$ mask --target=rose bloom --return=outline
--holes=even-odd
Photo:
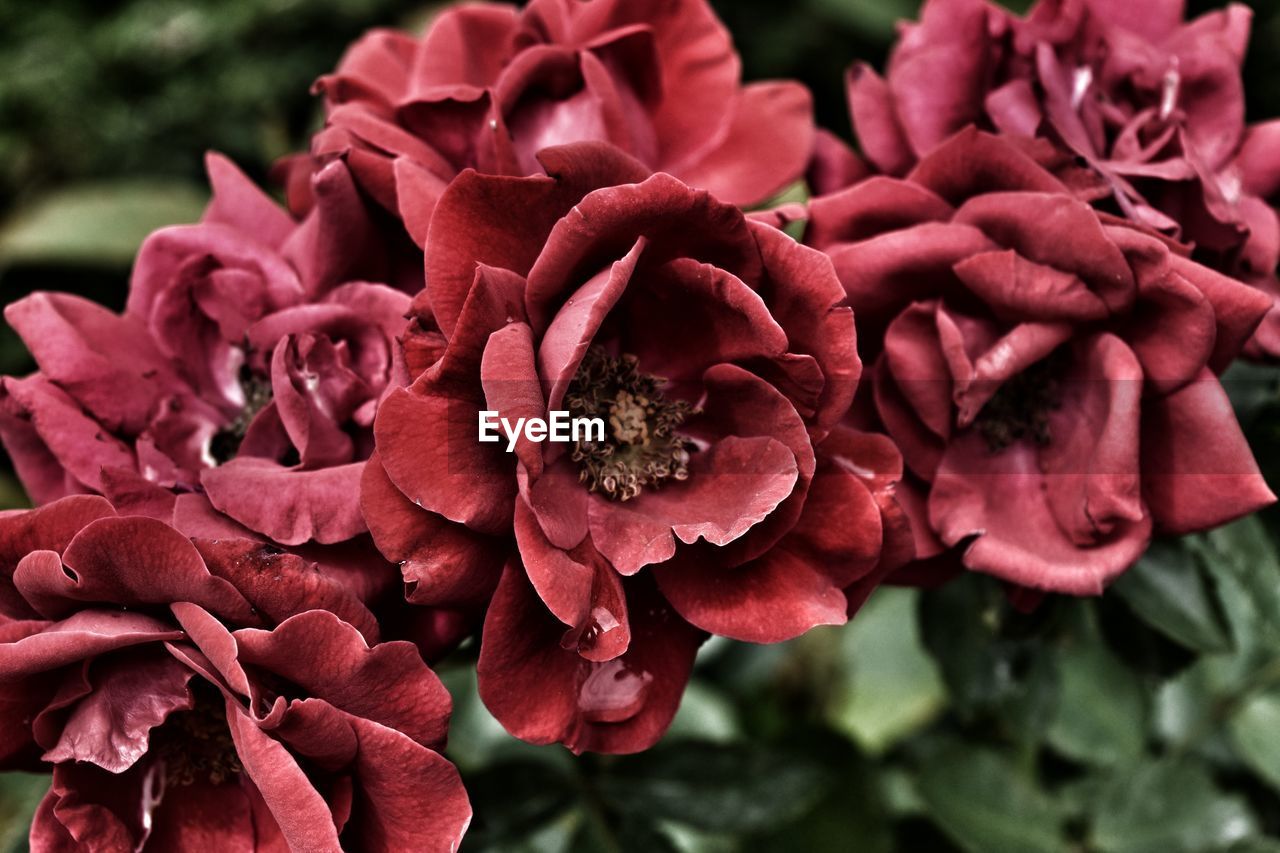
[[[164,228],[147,238],[137,257],[124,316],[73,295],[38,292],[6,307],[5,317],[31,350],[41,370],[28,378],[5,377],[0,385],[0,437],[32,499],[42,503],[68,494],[107,491],[106,477],[136,476],[175,491],[205,493],[216,508],[240,524],[283,545],[344,542],[365,532],[358,505],[359,473],[372,447],[372,421],[378,399],[391,382],[399,361],[396,340],[411,299],[402,289],[421,289],[421,271],[404,274],[395,265],[400,257],[421,258],[416,249],[389,242],[340,161],[313,176],[315,205],[303,221],[295,221],[222,157],[207,160],[214,196],[200,224]]]
[[[1219,525],[1272,502],[1216,374],[1241,348],[1268,309],[1269,299],[1256,290],[1190,260],[1182,247],[1148,228],[1093,210],[1011,140],[971,130],[960,133],[925,157],[904,179],[877,177],[812,202],[808,241],[829,253],[859,320],[861,353],[874,366],[871,385],[880,423],[899,446],[912,476],[902,489],[921,559],[958,548],[965,566],[1029,588],[1094,595],[1144,553],[1153,531],[1176,535]]]
[[[542,151],[546,176],[504,177],[465,172],[442,195],[425,249],[429,290],[418,298],[404,346],[417,380],[385,398],[375,422],[376,452],[366,471],[362,503],[373,537],[386,556],[401,563],[415,601],[438,604],[491,597],[478,664],[480,696],[509,731],[526,740],[607,752],[643,750],[662,734],[675,711],[703,632],[756,642],[784,641],[816,625],[841,623],[910,542],[892,490],[902,464],[889,440],[838,426],[853,397],[860,372],[852,315],[828,259],[715,199],[602,143],[581,143]],[[511,421],[561,411],[606,422],[604,439],[563,443],[520,440],[513,453],[477,440],[480,411],[494,410]]]
[[[0,679],[6,700],[0,719],[0,754],[8,769],[53,768],[52,786],[35,814],[30,839],[32,851],[291,850],[448,850],[454,850],[471,817],[467,799],[454,767],[440,756],[450,710],[449,695],[409,642],[378,644],[378,624],[359,600],[298,557],[249,539],[188,537],[157,516],[119,515],[104,498],[84,495],[63,498],[37,510],[0,513]],[[162,509],[172,515],[198,518],[173,506],[201,499],[184,494]]]
[[[1258,287],[1274,298],[1280,293],[1275,274],[1280,251],[1280,220],[1265,200],[1277,169],[1277,122],[1246,128],[1244,90],[1240,69],[1248,42],[1251,12],[1239,3],[1184,23],[1182,1],[1157,0],[1041,0],[1024,19],[984,0],[929,0],[918,23],[904,25],[883,79],[862,63],[850,70],[848,93],[857,135],[869,159],[881,172],[899,177],[948,137],[971,123],[1000,133],[1049,139],[1090,171],[1092,180],[1076,189],[1101,207],[1195,245],[1197,259]],[[1250,355],[1280,357],[1280,310],[1273,310],[1248,348]]]
[[[667,172],[734,205],[760,202],[801,177],[813,143],[811,100],[806,88],[793,82],[740,83],[740,65],[729,34],[704,0],[535,0],[522,9],[507,4],[467,3],[443,10],[420,39],[389,30],[374,30],[352,46],[335,72],[316,83],[325,96],[328,126],[313,140],[312,153],[323,160],[342,155],[366,190],[400,217],[421,246],[431,211],[443,188],[463,169],[514,176],[541,174],[535,154],[544,147],[579,141],[608,140],[654,170]]]

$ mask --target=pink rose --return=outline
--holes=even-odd
[[[6,307],[5,317],[30,348],[41,370],[28,378],[5,377],[0,386],[0,436],[32,498],[40,502],[79,492],[108,493],[111,481],[137,477],[172,490],[205,493],[219,512],[282,545],[346,542],[366,531],[357,503],[361,468],[371,449],[375,406],[399,367],[397,336],[413,290],[421,288],[420,256],[413,246],[384,237],[375,212],[366,209],[344,164],[335,161],[313,176],[316,205],[302,221],[295,221],[221,156],[207,160],[214,196],[200,224],[165,228],[150,235],[139,252],[123,317],[70,294],[37,293]]]
[[[1266,295],[1186,258],[1185,249],[1148,228],[1093,210],[1014,142],[968,129],[936,148],[903,178],[875,177],[812,202],[808,241],[829,254],[859,320],[859,350],[870,364],[878,421],[899,446],[912,474],[899,495],[913,519],[920,559],[958,548],[965,566],[1030,588],[1094,595],[1144,553],[1153,530],[1176,535],[1219,525],[1273,502],[1215,374],[1237,354],[1270,306]]]
[[[1024,20],[985,0],[929,0],[918,23],[906,25],[890,59],[885,79],[861,63],[850,70],[848,93],[856,131],[869,160],[884,173],[900,177],[949,136],[970,124],[1004,134],[1047,139],[1088,169],[1092,179],[1076,189],[1100,207],[1195,245],[1196,259],[1258,287],[1273,298],[1280,293],[1275,274],[1280,251],[1280,220],[1270,204],[1278,162],[1274,124],[1247,128],[1241,66],[1248,41],[1251,11],[1239,3],[1184,23],[1182,3],[1165,0],[1041,0]],[[1250,355],[1280,357],[1280,310],[1273,310],[1247,348]]]
[[[341,154],[366,190],[400,217],[420,245],[425,241],[431,210],[444,187],[464,168],[515,176],[541,173],[535,154],[544,147],[588,140],[610,141],[655,171],[665,171],[734,205],[759,202],[801,177],[813,140],[810,94],[793,82],[740,84],[740,64],[728,34],[705,0],[534,0],[522,10],[506,4],[468,3],[443,10],[420,40],[395,31],[375,30],[353,45],[335,72],[316,83],[326,100],[329,122],[313,142],[312,153],[324,159]]]
[[[251,540],[190,538],[158,518],[120,515],[100,496],[72,496],[37,510],[0,514],[0,677],[7,699],[0,722],[3,763],[27,769],[52,765],[53,782],[32,823],[33,850],[136,850],[223,849],[339,851],[351,842],[370,850],[453,850],[471,816],[456,770],[440,755],[450,710],[449,696],[410,643],[377,643],[378,624],[355,596],[297,557]]]
[[[561,741],[577,750],[625,752],[647,748],[662,734],[675,711],[703,631],[753,642],[778,642],[818,625],[843,623],[885,571],[910,556],[899,549],[907,528],[892,492],[902,464],[890,441],[839,426],[860,377],[852,317],[829,259],[735,209],[598,142],[542,150],[547,176],[509,177],[464,173],[447,189],[435,212],[425,253],[430,289],[418,298],[404,346],[417,380],[387,396],[375,423],[377,450],[365,474],[363,505],[375,541],[388,559],[400,561],[415,600],[436,605],[489,600],[478,670],[481,697],[512,733],[535,742]],[[559,411],[603,420],[606,433],[571,444],[521,439],[512,452],[478,440],[478,416],[486,409],[512,421]]]

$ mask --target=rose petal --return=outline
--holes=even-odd
[[[1192,382],[1171,395],[1148,398],[1144,404],[1142,446],[1143,495],[1163,533],[1178,535],[1218,526],[1273,503],[1276,499],[1262,477],[1232,411],[1230,402],[1217,379],[1206,369]]]
[[[147,751],[151,730],[162,723],[172,712],[192,708],[192,699],[186,684],[194,673],[169,655],[163,653],[155,658],[107,659],[95,665],[92,672],[93,692],[74,706],[64,725],[57,744],[41,757],[48,762],[87,762],[113,773],[121,773],[135,764]]]
[[[783,189],[801,175],[813,146],[812,98],[804,86],[791,82],[747,84],[739,93],[723,144],[679,171],[678,176],[689,185],[707,189],[726,203],[748,206],[760,203]],[[758,151],[770,151],[768,159],[752,156]]]
[[[297,545],[312,540],[328,544],[342,541],[367,531],[358,504],[359,483],[364,463],[354,463],[311,471],[287,468],[271,460],[242,457],[201,473],[201,481],[212,504],[232,518],[282,544]]]

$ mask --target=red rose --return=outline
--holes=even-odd
[[[465,167],[503,175],[538,175],[537,152],[544,147],[588,140],[610,141],[654,170],[666,171],[733,204],[759,202],[801,177],[813,140],[810,95],[799,83],[777,82],[740,85],[740,64],[728,34],[705,0],[534,0],[522,10],[506,4],[471,3],[444,10],[420,39],[388,30],[372,31],[352,47],[335,72],[317,82],[328,108],[328,126],[314,139],[312,152],[322,158],[343,155],[364,187],[390,210],[397,211],[421,246],[432,208],[444,187]]]
[[[7,306],[4,316],[32,350],[41,372],[25,379],[5,378],[0,389],[0,435],[33,499],[42,502],[75,492],[107,492],[107,477],[130,472],[169,489],[204,492],[221,512],[279,544],[338,543],[365,532],[357,503],[361,467],[372,447],[371,426],[378,399],[391,381],[399,358],[395,339],[411,300],[396,286],[397,272],[388,266],[401,248],[381,237],[343,164],[335,162],[314,175],[315,208],[297,223],[224,159],[212,155],[207,161],[215,195],[200,224],[160,229],[140,249],[123,317],[73,295],[38,293]],[[420,289],[419,271],[402,284]]]
[[[1275,174],[1276,148],[1245,150],[1245,103],[1240,68],[1248,41],[1251,11],[1238,3],[1184,24],[1182,3],[1159,0],[1041,0],[1024,20],[985,0],[929,0],[918,24],[905,25],[883,80],[865,65],[854,66],[849,78],[849,98],[857,133],[870,160],[885,173],[900,176],[949,136],[970,124],[1006,134],[1049,139],[1091,171],[1094,179],[1081,193],[1102,207],[1196,245],[1198,260],[1277,295],[1275,272],[1280,250],[1280,220],[1250,176],[1260,170]],[[1280,310],[1275,310],[1250,347],[1251,354],[1280,356]]]
[[[157,518],[119,516],[103,498],[73,495],[38,510],[0,514],[0,676],[7,699],[1,719],[4,764],[9,767],[53,766],[53,784],[32,822],[31,845],[35,850],[340,849],[341,838],[358,839],[362,850],[454,849],[471,815],[457,772],[437,751],[444,741],[451,701],[410,643],[377,644],[377,624],[356,598],[297,557],[246,539],[190,539]]]
[[[549,176],[516,178],[463,173],[439,201],[426,249],[429,292],[415,300],[418,315],[405,342],[409,362],[426,368],[411,386],[388,395],[374,424],[378,450],[366,472],[363,508],[375,540],[389,559],[401,561],[417,601],[483,600],[502,571],[487,615],[479,664],[481,696],[510,732],[536,742],[562,741],[577,750],[634,751],[654,743],[673,715],[703,631],[755,642],[775,642],[848,617],[845,588],[883,572],[881,540],[902,530],[892,492],[899,457],[887,441],[835,426],[851,402],[860,370],[851,315],[828,259],[706,194],[646,168],[609,145],[582,143],[541,152]],[[519,441],[513,452],[478,440],[478,414],[485,409],[514,420],[559,411],[605,421],[605,436],[572,443]]]
[[[1215,373],[1236,354],[1269,307],[1264,294],[1187,259],[1185,250],[1149,229],[1094,211],[1012,142],[966,130],[925,157],[905,179],[874,178],[813,202],[809,240],[830,255],[859,319],[861,352],[874,366],[874,396],[879,418],[915,476],[903,499],[914,519],[920,558],[961,547],[965,565],[1024,586],[1077,594],[1096,593],[1143,554],[1154,528],[1174,535],[1215,526],[1269,504],[1274,499],[1260,475]]]
[[[1280,281],[1276,274],[1277,260],[1280,256],[1280,216],[1276,212],[1280,202],[1280,120],[1273,120],[1248,127],[1230,175],[1234,179],[1238,174],[1240,193],[1240,207],[1246,218],[1249,236],[1234,271],[1237,275],[1265,292],[1280,304]],[[1280,357],[1280,310],[1273,307],[1256,331],[1246,348],[1246,354],[1255,359]]]

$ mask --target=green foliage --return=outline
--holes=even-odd
[[[1187,550],[1172,542],[1157,541],[1135,567],[1123,575],[1112,588],[1139,616],[1172,639],[1194,650],[1206,652],[1222,652],[1230,648],[1230,639],[1221,615],[1215,608],[1206,577]]]
[[[257,172],[294,145],[313,118],[315,108],[308,90],[313,80],[333,67],[347,43],[368,26],[392,24],[407,12],[428,5],[417,0],[210,0],[102,2],[95,0],[5,0],[0,9],[0,114],[0,198],[29,197],[52,184],[76,179],[146,174],[199,178],[199,152],[212,147],[245,161]]]
[[[1108,853],[1198,853],[1204,851],[1229,849],[1234,843],[1250,838],[1257,830],[1257,824],[1241,797],[1224,794],[1214,783],[1206,766],[1191,761],[1167,759],[1140,763],[1124,769],[1110,778],[1099,790],[1091,839],[1096,849]]]
[[[1244,700],[1228,721],[1228,732],[1232,746],[1243,762],[1276,790],[1280,792],[1280,692],[1272,691],[1252,696]]]
[[[1112,766],[1132,761],[1142,754],[1147,726],[1144,690],[1132,672],[1107,648],[1091,623],[1091,610],[1081,606],[1080,615],[1087,626],[1068,638],[1056,654],[1059,688],[1052,721],[1047,733],[1048,744],[1061,754],[1086,765]]]
[[[27,849],[27,836],[31,818],[48,787],[48,780],[46,776],[24,773],[0,773],[0,851],[16,853]]]
[[[1012,853],[1049,853],[1061,849],[1061,816],[1055,804],[1037,785],[1035,780],[1019,770],[1009,756],[957,740],[931,752],[920,768],[917,785],[928,815],[963,849],[975,853],[996,850]]]
[[[0,228],[0,267],[16,264],[79,264],[127,268],[144,238],[152,231],[163,226],[194,222],[198,219],[207,199],[205,191],[183,183],[147,181],[119,182],[77,186],[48,194],[37,204],[33,204]]]
[[[826,718],[835,730],[846,733],[869,753],[879,754],[935,717],[947,700],[938,670],[920,643],[915,615],[918,592],[906,589],[887,589],[872,598],[849,627],[832,638],[838,655],[831,670],[831,694],[826,706]]]

